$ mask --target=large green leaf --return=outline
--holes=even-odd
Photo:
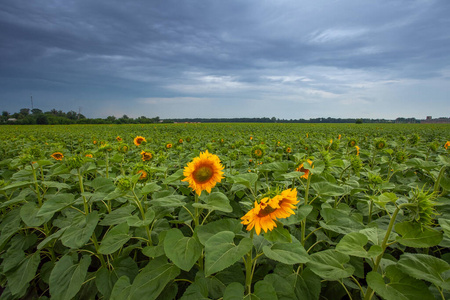
[[[315,274],[326,280],[337,280],[351,276],[355,270],[355,268],[347,263],[349,262],[350,258],[348,255],[334,251],[336,250],[328,250],[322,251],[310,255],[311,260],[307,264]]]
[[[180,207],[186,205],[186,201],[182,201],[187,197],[180,195],[169,195],[164,197],[152,199],[150,203],[154,206],[157,207]]]
[[[325,207],[321,209],[321,214],[324,220],[319,222],[321,226],[325,229],[333,231],[342,234],[346,234],[364,229],[364,225],[357,219],[346,211],[339,209],[329,208]]]
[[[204,245],[209,238],[218,233],[224,231],[230,231],[235,233],[235,234],[239,233],[242,229],[242,225],[240,221],[236,219],[223,219],[216,221],[212,222],[205,225],[197,226],[195,229],[200,242]]]
[[[131,286],[130,279],[126,276],[121,276],[116,282],[112,290],[110,300],[124,300],[129,299],[130,292],[131,290]]]
[[[224,269],[230,266],[241,259],[242,257],[252,249],[252,240],[248,238],[245,238],[240,241],[239,245],[235,245],[233,240],[235,236],[234,232],[224,231],[216,234],[207,240],[205,244],[205,275],[208,276]]]
[[[228,197],[224,194],[220,192],[213,192],[206,197],[205,204],[203,203],[195,203],[191,206],[198,208],[201,208],[211,210],[216,210],[226,212],[228,213],[233,211],[233,209],[230,204]]]
[[[67,247],[75,249],[81,248],[83,246],[88,242],[97,225],[99,218],[97,210],[86,215],[80,214],[73,218],[71,226],[66,229],[61,238],[62,243]]]
[[[430,255],[424,254],[414,254],[406,253],[401,256],[398,265],[402,268],[401,270],[411,276],[417,279],[424,280],[428,281],[436,285],[445,289],[450,290],[450,265],[445,261],[436,257]]]
[[[38,211],[39,213],[39,208],[36,203],[32,202],[28,202],[22,206],[20,210],[20,214],[21,218],[26,225],[30,227],[38,227],[42,225],[44,223],[51,219],[51,215],[41,216],[37,216]]]
[[[305,263],[310,260],[308,254],[304,248],[298,240],[293,239],[291,243],[276,243],[271,246],[264,246],[263,249],[264,254],[269,258],[278,261],[282,263],[291,265],[299,263]]]
[[[129,234],[129,227],[127,223],[122,224],[118,225],[111,229],[105,236],[102,240],[101,244],[98,251],[102,254],[111,254],[118,250],[131,238],[131,234]]]
[[[48,197],[45,201],[37,214],[38,218],[40,216],[46,217],[51,216],[53,216],[54,213],[59,211],[71,205],[75,202],[74,199],[74,194],[56,194],[58,195],[53,195]]]
[[[244,296],[244,287],[241,283],[235,282],[233,282],[227,286],[224,293],[223,300],[242,300]]]
[[[152,300],[157,298],[167,284],[174,279],[180,274],[180,269],[176,266],[170,263],[168,263],[165,257],[160,257],[149,262],[136,277],[132,283],[129,295],[126,299],[129,300],[140,300],[145,299]]]
[[[108,226],[120,224],[128,221],[126,220],[131,216],[133,211],[136,210],[136,207],[131,205],[127,205],[122,207],[121,207],[114,210],[105,216],[104,218],[99,224],[103,226]]]
[[[77,294],[81,287],[85,279],[87,272],[89,266],[91,262],[91,256],[85,255],[81,258],[80,263],[74,264],[71,256],[67,255],[61,258],[55,265],[50,275],[50,279],[49,283],[50,293],[52,299],[60,299],[64,300],[73,298]]]
[[[382,253],[382,248],[378,245],[372,245],[368,251],[363,247],[367,244],[368,240],[367,236],[361,233],[356,232],[352,232],[344,236],[343,237],[336,246],[336,251],[349,255],[366,258],[374,258]]]
[[[434,297],[424,282],[413,278],[404,273],[395,265],[390,265],[385,269],[386,275],[389,279],[389,283],[385,283],[385,280],[381,274],[373,271],[368,273],[366,277],[369,286],[379,295],[388,300],[432,300]]]
[[[345,194],[346,190],[342,187],[338,185],[325,181],[321,181],[323,182],[312,183],[311,186],[319,195],[324,196],[340,196],[344,194]]]
[[[442,232],[436,230],[431,228],[423,227],[418,223],[408,222],[403,222],[395,225],[395,231],[401,235],[401,237],[397,237],[397,241],[401,244],[410,247],[422,248],[426,248],[438,245],[442,241],[443,237]]]
[[[39,264],[41,260],[39,250],[33,254],[24,258],[16,269],[12,272],[7,274],[8,286],[12,294],[13,295],[17,295],[23,293],[28,287],[30,282],[34,277],[36,273]]]
[[[249,173],[247,174],[242,174],[234,176],[230,176],[230,179],[236,184],[241,184],[245,186],[246,187],[251,189],[255,187],[255,184],[258,178],[258,175],[254,173]]]
[[[179,229],[173,228],[167,232],[166,236],[164,240],[164,250],[168,258],[172,260],[174,264],[184,271],[189,271],[200,257],[201,256],[203,247],[194,237],[185,237]]]

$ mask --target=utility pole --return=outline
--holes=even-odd
[[[35,109],[33,107],[33,99],[31,95],[31,110]]]

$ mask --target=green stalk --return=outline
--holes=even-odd
[[[38,183],[37,178],[36,171],[33,166],[33,164],[31,164],[31,168],[32,168],[34,182],[35,186],[35,190],[39,205],[39,207],[41,207],[43,203],[42,204],[42,200]]]
[[[372,270],[377,272],[382,258],[384,254],[390,234],[393,228],[395,221],[396,218],[399,212],[402,208],[410,206],[414,206],[416,204],[410,203],[405,203],[400,205],[399,205],[391,217],[389,225],[381,246],[382,250],[381,254],[377,256],[376,261]],[[369,286],[368,287],[365,294],[364,300],[369,300],[372,298],[374,290]]]
[[[305,198],[305,205],[308,205],[309,191],[311,181],[312,173],[310,172],[307,180],[307,184],[305,190],[305,195],[304,200]],[[301,243],[304,247],[305,243],[306,223],[306,217],[305,219],[301,221]]]
[[[106,178],[109,178],[109,154],[106,150]]]
[[[146,219],[145,212],[140,200],[139,199],[136,194],[133,187],[132,191],[134,198],[134,200],[139,209],[140,212],[143,220],[145,221]],[[148,244],[149,246],[152,245],[151,233],[149,227],[149,225],[147,225],[145,226],[148,237]]]
[[[194,223],[195,227],[199,226],[199,211],[198,207],[195,207]],[[199,198],[196,192],[195,194],[195,203],[198,203]]]
[[[97,253],[97,257],[98,257],[100,261],[102,266],[105,268],[107,268],[107,265],[102,254],[100,253],[99,252],[99,247],[98,242],[96,237],[95,232],[93,232],[91,240],[92,240]]]
[[[437,180],[435,181],[434,190],[433,188],[433,193],[437,193],[439,190],[440,183],[441,179],[443,176],[446,166],[445,165],[441,167]]]
[[[83,177],[82,176],[79,167],[78,169],[78,176],[79,182],[80,192],[82,195],[84,206],[85,214],[87,215],[89,213],[89,209],[86,197],[83,195],[84,191]]]
[[[252,269],[253,261],[252,256],[253,246],[248,253],[243,257],[244,265],[245,265],[246,277],[245,282],[247,291],[247,295],[251,294],[251,286],[253,274],[253,267]],[[253,240],[254,229],[252,229],[252,231],[250,233],[250,238]]]

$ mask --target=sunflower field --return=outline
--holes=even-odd
[[[418,299],[450,299],[450,126],[444,124],[158,124],[146,125],[1,126],[0,161],[0,299],[234,299]]]

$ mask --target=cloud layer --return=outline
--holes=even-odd
[[[357,0],[333,1],[299,1],[291,0],[275,1],[199,1],[136,1],[98,0],[34,1],[16,0],[0,4],[0,54],[2,58],[0,70],[0,101],[3,110],[14,112],[29,106],[32,94],[36,106],[44,110],[57,109],[82,111],[87,117],[105,117],[109,115],[177,117],[275,117],[279,118],[350,117],[388,118],[404,117],[447,116],[450,109],[450,2],[438,0],[361,1]]]

